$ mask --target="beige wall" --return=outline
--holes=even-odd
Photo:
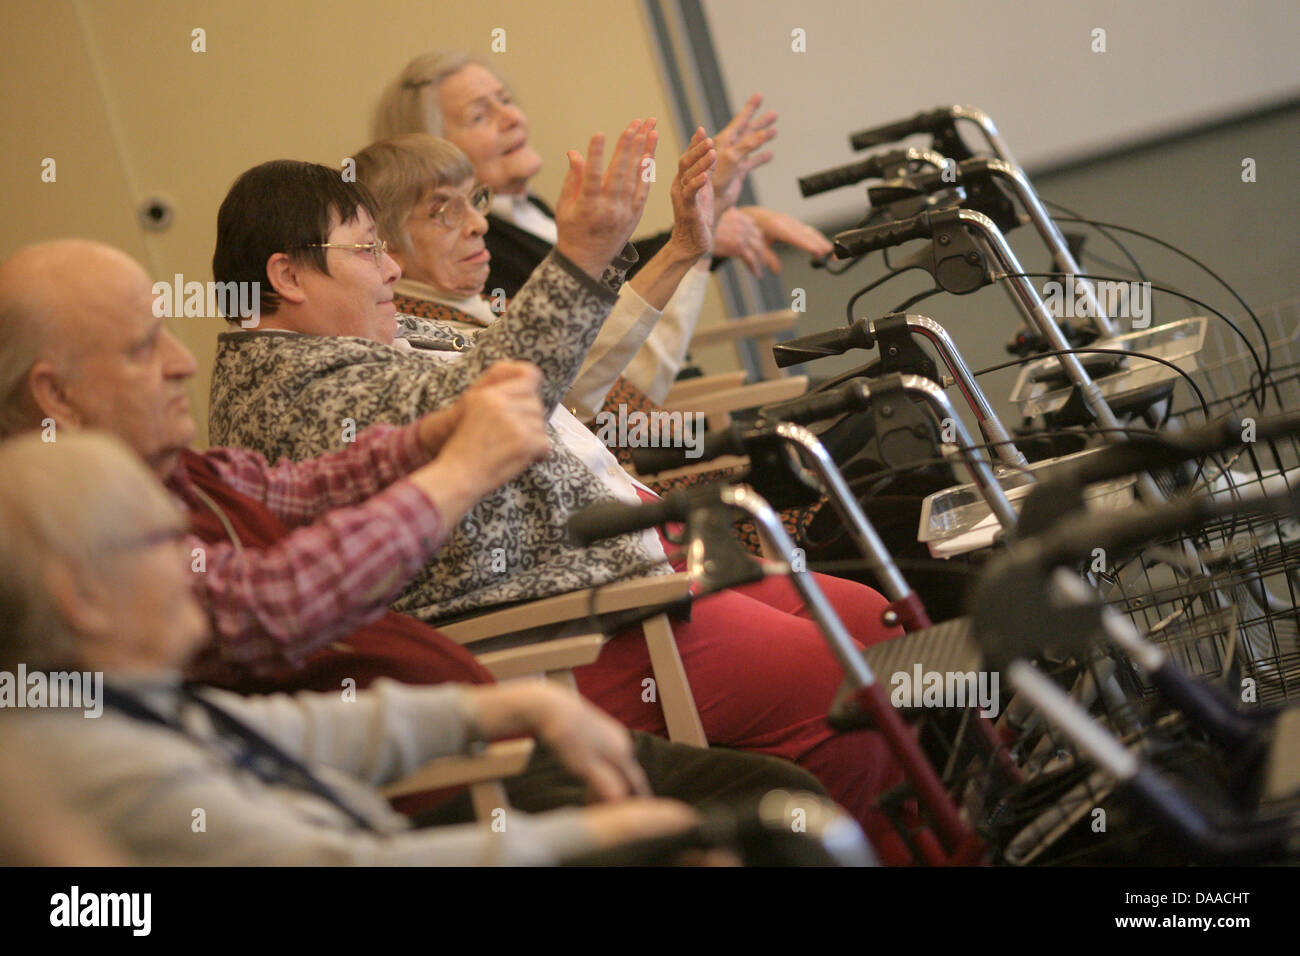
[[[660,164],[675,163],[680,146],[640,5],[636,0],[477,0],[473,3],[419,2],[358,4],[351,0],[221,0],[215,3],[192,0],[5,0],[0,65],[4,96],[0,156],[7,196],[0,255],[33,240],[70,235],[94,236],[138,256],[155,278],[209,279],[217,207],[234,177],[252,165],[275,158],[305,159],[336,165],[367,142],[370,110],[383,85],[413,54],[433,47],[459,47],[490,57],[513,83],[531,118],[534,143],[547,164],[535,183],[542,196],[554,197],[563,176],[565,149],[582,146],[596,129],[613,133],[632,118],[651,115],[661,118]],[[208,383],[216,329],[213,320],[174,319],[175,330],[197,355],[201,370],[192,396],[205,444]],[[174,225],[162,233],[144,233],[135,223],[135,205],[155,193],[167,196],[175,205]],[[661,229],[670,222],[666,177],[660,177],[641,228]],[[57,183],[40,182],[41,160],[48,155],[57,161]],[[191,52],[191,30],[206,30],[206,53]],[[505,29],[506,52],[490,52],[494,28]],[[706,307],[706,322],[722,313],[716,291]]]

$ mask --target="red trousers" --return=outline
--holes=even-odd
[[[838,735],[829,726],[825,717],[844,676],[788,578],[770,578],[695,601],[689,622],[673,624],[674,635],[709,743],[791,759],[819,778],[835,799],[860,822],[886,863],[907,860],[906,851],[882,813],[871,806],[882,792],[902,781],[902,773],[879,734],[863,731]],[[639,628],[609,640],[596,663],[574,671],[581,692],[628,727],[666,736],[664,717],[658,701],[643,701],[643,680],[653,675],[643,635]],[[880,621],[886,598],[862,584],[822,575],[815,577],[856,642],[864,646],[902,634],[900,629],[887,629]]]

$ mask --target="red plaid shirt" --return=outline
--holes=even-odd
[[[293,531],[268,548],[245,548],[238,540],[209,543],[191,535],[190,547],[203,549],[205,568],[197,577],[207,599],[218,657],[259,671],[294,663],[379,617],[447,536],[438,511],[424,493],[402,477],[429,460],[418,440],[418,424],[402,427],[376,425],[361,432],[344,450],[295,463],[285,458],[271,466],[259,453],[237,448],[214,448],[202,454],[231,488],[260,502]],[[180,465],[167,480],[168,487],[193,512],[213,507]]]

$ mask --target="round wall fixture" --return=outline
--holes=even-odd
[[[160,196],[152,196],[141,202],[137,211],[138,219],[143,229],[150,231],[163,231],[171,225],[174,215],[174,206],[170,199]]]

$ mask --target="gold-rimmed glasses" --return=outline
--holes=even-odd
[[[382,268],[383,257],[387,251],[387,241],[378,239],[367,243],[309,243],[304,247],[311,248],[321,248],[325,249],[334,248],[339,249],[364,250],[370,252],[377,268]]]
[[[468,212],[472,209],[481,215],[486,215],[491,206],[494,191],[489,187],[481,184],[476,186],[467,194],[456,194],[429,213],[417,213],[414,218],[426,218],[434,220],[444,228],[451,229],[459,228],[463,223]]]

